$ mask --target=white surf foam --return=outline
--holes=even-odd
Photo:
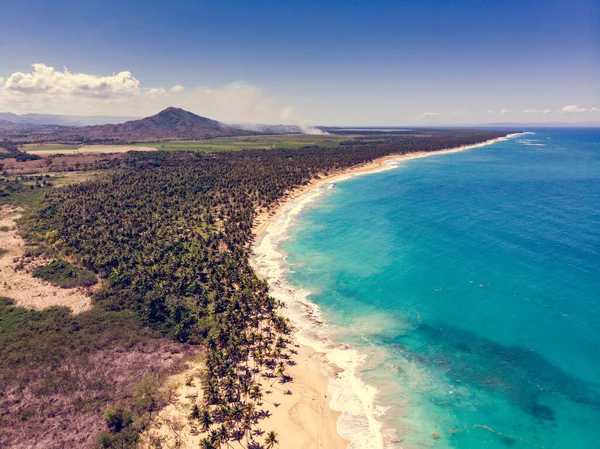
[[[300,343],[311,347],[321,354],[324,365],[323,373],[329,377],[329,391],[332,396],[330,407],[342,413],[338,423],[338,433],[351,442],[349,448],[354,449],[384,449],[382,425],[378,419],[386,410],[376,405],[375,400],[377,389],[364,383],[359,376],[360,369],[367,356],[356,349],[343,344],[335,343],[328,337],[334,331],[333,326],[325,322],[318,306],[308,300],[310,292],[293,287],[287,280],[289,271],[284,254],[278,247],[287,237],[288,231],[294,220],[305,206],[331,188],[334,183],[325,183],[290,203],[283,208],[255,246],[254,270],[269,282],[271,295],[286,304],[286,314],[297,329],[296,337]],[[341,370],[326,369],[327,365],[334,365]]]

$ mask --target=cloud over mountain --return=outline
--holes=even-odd
[[[294,108],[289,105],[282,105],[274,98],[267,95],[258,87],[243,81],[235,81],[219,86],[199,86],[195,88],[187,88],[180,84],[176,84],[169,88],[158,86],[145,86],[130,71],[123,71],[110,75],[100,75],[70,72],[66,67],[62,71],[41,63],[33,64],[30,72],[15,72],[4,78],[0,77],[0,109],[22,113],[35,112],[41,113],[145,115],[168,106],[174,105],[227,122],[281,123],[299,125],[304,123],[294,115]]]
[[[71,73],[66,67],[62,72],[43,64],[32,64],[33,71],[29,73],[17,72],[11,74],[4,81],[1,90],[3,96],[25,96],[29,95],[38,96],[44,95],[59,98],[88,98],[105,99],[129,97],[139,95],[140,91],[139,82],[130,72],[125,71],[109,76],[98,76],[81,73]]]

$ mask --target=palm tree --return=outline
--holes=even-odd
[[[269,431],[271,432],[268,432],[266,437],[265,440],[265,448],[267,449],[271,449],[280,442],[277,439],[277,433],[273,431]]]
[[[230,438],[230,435],[228,430],[225,424],[221,424],[221,425],[218,430],[219,438],[220,443],[225,443],[229,448],[230,446],[229,442]]]
[[[231,413],[231,417],[233,421],[238,422],[241,420],[243,415],[244,411],[243,407],[239,404],[235,404],[232,408]]]
[[[256,386],[254,386],[254,387],[250,393],[250,398],[256,403],[257,403],[262,399],[263,395],[262,391],[261,391],[260,387]]]
[[[204,432],[208,431],[213,422],[211,415],[209,411],[205,409],[202,414],[200,418],[200,423]]]
[[[200,443],[200,449],[218,449],[218,448],[217,444],[216,444],[208,438],[203,438]]]
[[[196,420],[200,419],[201,416],[200,409],[197,404],[194,404],[192,408],[192,411],[190,415],[190,419],[192,420]]]

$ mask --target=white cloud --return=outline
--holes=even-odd
[[[441,112],[435,112],[427,111],[417,116],[409,117],[410,120],[421,120],[429,118],[441,117],[446,116],[461,116],[466,115],[469,113],[465,111]]]
[[[166,94],[167,92],[164,88],[160,87],[156,88],[151,88],[144,90],[144,93],[151,96],[158,95]]]
[[[493,115],[495,115],[495,111],[491,109],[486,111],[488,112],[486,113],[489,113]]]
[[[445,115],[443,114],[445,113],[437,112],[425,112],[417,116],[408,117],[409,120],[421,120],[429,118],[437,117]]]
[[[504,108],[501,110],[501,114],[505,114],[510,112],[508,109]]]
[[[586,112],[586,109],[584,108],[580,108],[579,106],[575,105],[569,105],[562,108],[562,110],[563,113],[581,113]]]
[[[532,114],[547,114],[551,112],[553,112],[549,109],[540,110],[534,109],[525,109],[521,112]]]
[[[590,111],[590,112],[594,112],[595,113],[600,112],[600,108],[593,107],[595,108],[591,108]]]
[[[5,79],[1,88],[2,95],[50,95],[62,97],[66,96],[88,98],[103,99],[127,97],[138,95],[140,91],[139,82],[130,72],[125,71],[109,76],[98,76],[79,73],[70,73],[66,67],[62,72],[43,64],[32,64],[33,71],[29,73],[15,72]]]
[[[126,115],[144,116],[154,114],[169,106],[182,107],[195,113],[226,122],[282,123],[304,125],[304,122],[295,117],[293,106],[279,104],[276,99],[267,95],[258,87],[242,81],[237,81],[218,86],[201,86],[189,91],[180,84],[176,84],[168,89],[161,87],[145,87],[129,70],[106,76],[71,72],[66,68],[61,71],[43,64],[32,64],[32,71],[27,73],[15,72],[4,78],[0,77],[0,109],[20,113],[30,112],[68,114]]]

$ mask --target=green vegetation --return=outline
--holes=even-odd
[[[479,142],[506,134],[499,132],[429,131],[427,135],[378,136],[376,141],[358,140],[325,149],[316,145],[301,148],[265,151],[223,152],[207,155],[197,152],[140,152],[120,161],[121,167],[102,178],[47,192],[37,212],[25,221],[29,239],[40,243],[46,252],[58,257],[74,258],[86,268],[100,274],[107,284],[96,296],[96,313],[135,314],[140,323],[182,342],[200,342],[207,349],[203,382],[204,396],[197,410],[192,410],[191,416],[207,433],[202,447],[220,447],[233,441],[242,442],[248,447],[260,447],[254,431],[266,412],[260,408],[265,393],[261,387],[266,378],[283,383],[290,381],[285,368],[293,362],[294,348],[290,346],[288,321],[279,314],[282,305],[269,296],[267,284],[256,276],[249,264],[249,246],[253,239],[252,226],[258,209],[276,205],[288,190],[304,185],[316,176],[364,163],[383,156],[435,150]],[[127,447],[131,424],[117,432],[114,426],[103,437],[106,444]],[[124,442],[113,442],[124,429]]]
[[[92,272],[83,268],[75,266],[63,260],[52,260],[49,264],[37,267],[32,272],[33,276],[50,282],[63,288],[84,287],[88,287],[97,283],[97,276]]]
[[[54,307],[40,312],[13,306],[14,302],[11,298],[0,297],[0,370],[0,379],[15,376],[7,369],[26,366],[32,369],[48,363],[56,365],[70,353],[83,353],[92,349],[104,349],[116,343],[131,345],[151,335],[150,331],[143,329],[133,314],[129,312],[105,312],[97,308],[84,315],[73,316],[68,308]],[[49,387],[54,386],[53,377],[45,383]],[[27,375],[20,371],[17,375]]]
[[[49,175],[38,175],[36,176],[0,177],[0,205],[5,204],[10,204],[21,207],[30,206],[35,206],[42,196],[43,192],[48,190],[53,185]]]
[[[28,152],[45,151],[52,150],[57,151],[72,150],[76,150],[82,146],[80,145],[56,144],[26,144],[21,147],[21,151]]]
[[[139,438],[139,432],[133,426],[134,421],[132,413],[122,405],[118,403],[107,410],[105,417],[106,424],[109,430],[101,433],[98,438],[97,447],[104,449],[113,449],[135,448]]]
[[[132,147],[148,147],[163,151],[194,151],[208,153],[224,151],[235,151],[257,149],[297,149],[309,145],[317,145],[323,147],[332,147],[339,146],[343,141],[347,140],[348,136],[333,135],[329,136],[293,134],[289,135],[270,135],[216,138],[207,140],[179,141],[141,142],[129,144],[122,144],[123,148]],[[49,144],[27,144],[21,148],[28,153],[55,151],[67,153],[71,152],[75,153],[83,145]],[[110,147],[116,147],[111,142]]]
[[[195,151],[209,153],[224,151],[234,151],[258,149],[298,149],[306,146],[315,145],[322,147],[335,147],[340,145],[340,143],[348,139],[348,136],[332,135],[328,136],[316,135],[307,135],[291,134],[289,135],[271,135],[217,138],[208,140],[186,141],[144,142],[133,144],[133,146],[146,147],[151,147],[163,151]]]
[[[161,378],[154,373],[149,373],[134,388],[127,406],[118,402],[112,405],[106,412],[104,417],[108,431],[102,431],[96,441],[96,447],[103,449],[113,449],[135,448],[140,434],[149,424],[152,413],[158,410],[164,401],[161,391]]]
[[[45,447],[91,447],[105,425],[102,415],[108,404],[118,401],[133,420],[126,433],[113,432],[108,439],[119,443],[109,447],[135,447],[122,444],[127,434],[134,440],[148,423],[150,414],[164,402],[158,387],[173,365],[174,355],[185,348],[161,337],[142,325],[134,313],[127,311],[117,312],[96,308],[85,314],[75,316],[65,307],[52,307],[43,311],[36,311],[14,306],[14,301],[8,298],[0,298],[0,409],[0,447],[29,447],[34,442],[43,442]]]
[[[149,147],[165,151],[194,151],[205,152],[234,151],[253,149],[297,149],[309,145],[317,145],[323,147],[332,147],[339,146],[341,142],[353,137],[341,135],[313,135],[292,134],[288,135],[268,135],[218,138],[205,140],[187,141],[176,141],[142,142],[124,145],[125,146]],[[22,146],[21,150],[28,153],[33,153],[41,151],[76,151],[83,145],[55,144],[28,144]]]
[[[43,196],[43,194],[55,187],[66,185],[70,185],[86,181],[96,177],[102,172],[98,171],[88,170],[86,171],[74,171],[55,173],[49,173],[34,175],[23,175],[11,176],[7,174],[0,175],[0,205],[7,204],[28,209],[32,209],[36,207]]]
[[[27,154],[19,151],[18,146],[13,142],[9,140],[2,140],[0,143],[0,160],[5,159],[14,158],[17,162],[21,162],[29,160],[37,160],[41,158],[36,155]]]

